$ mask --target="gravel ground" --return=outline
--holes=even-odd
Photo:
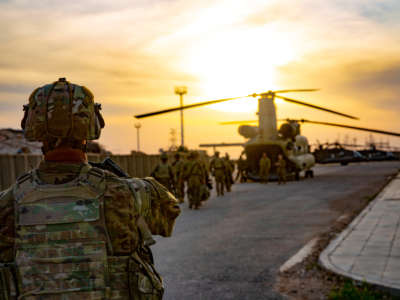
[[[153,248],[157,268],[165,280],[166,291],[164,300],[193,299],[283,299],[289,296],[294,299],[322,299],[326,293],[326,282],[319,280],[310,293],[301,293],[307,281],[300,279],[306,275],[304,271],[293,269],[278,278],[279,267],[314,237],[321,236],[328,241],[333,230],[341,230],[336,220],[343,215],[347,215],[339,223],[347,224],[352,215],[356,214],[400,167],[400,162],[384,162],[379,163],[321,166],[315,167],[315,178],[293,182],[280,186],[275,183],[263,184],[256,183],[236,184],[231,193],[219,198],[212,196],[200,210],[188,210],[186,203],[182,207],[182,215],[178,218],[173,237],[167,239],[157,238],[158,242]],[[314,269],[312,260],[304,269]],[[323,242],[319,242],[318,247],[323,247]]]

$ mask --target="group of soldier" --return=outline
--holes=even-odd
[[[187,187],[186,192],[188,199],[190,209],[198,209],[201,205],[203,201],[207,200],[210,195],[210,180],[209,173],[214,176],[217,196],[223,196],[225,192],[230,192],[232,185],[235,181],[246,182],[248,177],[247,170],[247,160],[241,155],[237,162],[237,173],[234,181],[233,174],[235,169],[235,165],[226,152],[225,157],[220,157],[220,153],[216,151],[214,156],[209,163],[205,158],[201,159],[198,152],[193,151],[188,154],[179,153],[175,153],[173,162],[169,164],[167,152],[162,153],[160,157],[160,163],[156,166],[151,175],[153,177],[167,188],[170,192],[174,194],[180,203],[184,203],[185,193],[185,184]],[[278,176],[278,184],[286,184],[286,161],[280,153],[276,162],[273,166],[271,160],[264,151],[259,161],[259,172],[260,182],[264,183],[268,183],[272,166],[276,167],[276,173]]]
[[[86,87],[70,83],[64,77],[59,80],[35,89],[29,98],[29,103],[24,106],[24,116],[21,123],[25,138],[30,141],[41,142],[44,158],[38,167],[20,176],[14,185],[0,193],[0,276],[0,299],[105,299],[162,300],[164,290],[162,279],[155,268],[150,246],[156,242],[151,235],[171,236],[175,221],[181,212],[177,202],[184,203],[186,185],[189,208],[198,209],[210,195],[209,172],[215,177],[218,197],[232,190],[234,165],[227,154],[222,158],[216,153],[210,163],[199,158],[199,152],[193,151],[185,158],[177,152],[174,161],[170,166],[167,154],[161,154],[161,161],[152,173],[153,178],[131,178],[112,163],[89,164],[86,153],[88,141],[98,139],[105,125],[100,104],[95,103],[93,94]],[[268,179],[270,160],[263,154],[263,178]],[[278,173],[285,168],[284,160],[281,155],[277,163]],[[240,163],[239,172],[244,168]]]
[[[210,163],[210,170],[215,180],[216,186],[217,196],[224,196],[224,191],[231,192],[231,187],[234,182],[233,178],[233,174],[235,167],[234,163],[230,159],[229,155],[226,153],[224,158],[220,158],[220,153],[217,151],[212,159]]]
[[[261,157],[259,161],[259,173],[260,181],[263,183],[268,183],[270,175],[271,165],[271,160],[268,156],[267,153],[264,152]],[[286,162],[281,153],[280,155],[279,153],[278,158],[276,164],[275,162],[276,172],[278,176],[278,184],[285,184],[286,182]]]
[[[191,151],[189,154],[175,153],[174,160],[171,164],[168,161],[168,156],[165,152],[160,155],[160,163],[156,166],[151,175],[153,177],[167,188],[170,192],[174,194],[180,203],[184,203],[185,195],[185,184],[187,187],[186,191],[189,207],[191,209],[199,209],[203,201],[209,199],[211,186],[209,173],[211,172],[216,184],[217,196],[223,196],[225,190],[230,193],[233,182],[233,174],[235,166],[227,153],[223,158],[219,158],[219,152],[216,152],[209,164],[205,158],[201,159],[197,151]]]
[[[171,165],[168,160],[168,156],[165,152],[160,155],[160,163],[156,166],[151,175],[153,177],[162,184],[173,194],[174,194],[180,203],[184,203],[185,193],[185,182],[187,187],[187,195],[190,209],[199,209],[202,202],[208,199],[210,193],[207,184],[209,180],[206,164],[199,158],[199,153],[196,151],[192,151],[184,157],[185,154],[176,153],[174,156],[174,160]]]
[[[278,154],[277,161],[273,164],[267,154],[267,153],[263,152],[261,157],[258,163],[258,167],[259,177],[261,183],[268,183],[270,177],[270,173],[273,166],[276,168],[276,173],[278,177],[278,184],[286,184],[286,170],[287,164],[282,154]],[[237,162],[238,170],[235,181],[246,182],[248,178],[248,164],[247,160],[243,156],[245,155],[242,153],[239,158]]]

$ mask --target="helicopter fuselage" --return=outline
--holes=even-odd
[[[259,123],[258,127],[246,125],[239,127],[239,133],[245,137],[250,138],[244,145],[244,151],[247,157],[248,175],[252,180],[259,180],[259,162],[264,152],[270,158],[271,162],[270,179],[274,179],[277,175],[276,168],[276,163],[280,153],[287,162],[287,175],[295,175],[297,179],[300,172],[310,170],[315,164],[315,158],[310,152],[307,138],[300,135],[300,128],[298,123],[285,123],[278,132],[277,125],[276,111],[273,94],[267,94],[258,100],[259,108],[258,113],[259,119]]]
[[[248,141],[244,146],[244,152],[246,153],[248,170],[248,177],[253,180],[259,181],[259,162],[264,152],[271,159],[270,179],[277,179],[277,172],[276,163],[278,160],[278,156],[280,153],[287,162],[287,175],[297,177],[300,172],[310,170],[315,164],[315,157],[309,152],[309,148],[307,140],[304,136],[297,135],[294,140],[290,139],[280,139],[272,140],[262,139],[258,136]]]

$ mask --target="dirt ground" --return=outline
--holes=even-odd
[[[339,199],[334,202],[330,203],[331,207],[336,210],[342,212],[342,216],[333,222],[329,230],[319,235],[317,244],[314,247],[311,254],[303,261],[285,272],[279,274],[278,278],[275,285],[275,289],[289,299],[315,300],[320,299],[328,299],[330,292],[334,289],[343,286],[346,279],[322,268],[318,263],[318,259],[321,252],[328,246],[329,242],[347,227],[352,221],[375,197],[392,179],[394,174],[389,174],[380,180],[377,180],[376,184],[365,187],[365,189],[350,197]]]

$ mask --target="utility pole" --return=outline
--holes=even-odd
[[[175,94],[179,95],[180,97],[180,104],[181,110],[180,108],[181,134],[181,145],[183,148],[184,144],[184,124],[183,111],[182,106],[183,108],[183,95],[187,94],[187,87],[185,86],[181,86],[179,87],[175,87]]]
[[[134,126],[137,130],[137,152],[140,152],[140,133],[141,123],[137,122],[137,124],[136,122]]]

